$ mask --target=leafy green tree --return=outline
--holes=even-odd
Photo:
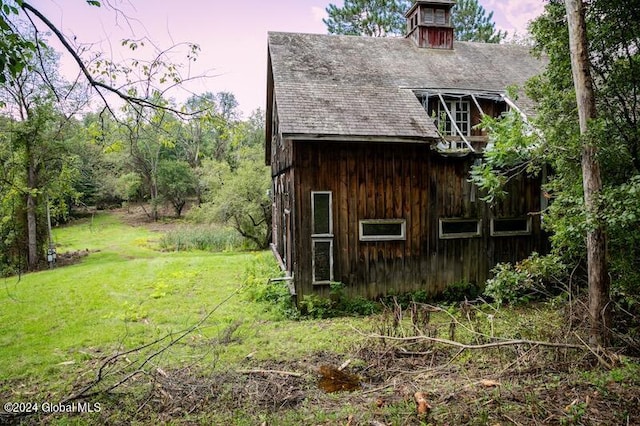
[[[43,245],[47,237],[45,217],[47,208],[54,207],[54,213],[65,214],[70,199],[77,196],[71,183],[76,178],[75,157],[70,153],[68,145],[69,133],[75,122],[70,116],[76,110],[77,104],[57,102],[56,93],[65,93],[65,98],[74,99],[73,94],[67,83],[57,75],[58,56],[50,49],[41,47],[37,58],[33,57],[29,64],[16,73],[10,70],[4,73],[7,84],[0,86],[0,101],[4,107],[3,112],[10,118],[7,122],[10,137],[4,141],[10,145],[10,156],[5,158],[6,184],[12,189],[5,193],[9,198],[18,197],[22,203],[15,200],[11,202],[13,206],[22,204],[21,208],[14,208],[9,212],[2,212],[16,222],[23,225],[19,232],[12,231],[17,245],[24,244],[27,269],[36,270],[42,257]],[[42,80],[41,75],[47,75],[47,82]],[[64,112],[62,107],[73,108]]]
[[[265,116],[263,110],[257,108],[248,119],[238,122],[234,125],[230,139],[230,149],[227,158],[227,162],[233,171],[237,169],[243,160],[247,148],[262,148],[264,145],[264,128]]]
[[[129,207],[129,203],[142,199],[141,191],[142,189],[142,181],[139,175],[133,171],[128,173],[124,173],[117,177],[113,190],[115,195],[127,203],[127,208]]]
[[[637,314],[640,274],[640,218],[638,211],[640,167],[638,121],[640,117],[637,106],[640,102],[640,46],[638,17],[640,1],[616,2],[609,0],[592,0],[585,16],[590,55],[590,69],[594,77],[595,103],[599,114],[588,121],[588,133],[581,135],[578,116],[576,93],[573,81],[565,3],[561,0],[551,0],[545,7],[545,13],[533,22],[530,28],[538,51],[548,56],[546,72],[527,83],[527,94],[537,102],[537,115],[531,119],[536,131],[522,122],[519,132],[513,123],[520,119],[514,111],[501,121],[490,120],[490,130],[495,140],[494,149],[485,156],[486,164],[474,171],[476,180],[491,194],[498,195],[500,182],[508,179],[515,167],[522,171],[534,172],[546,165],[549,170],[549,181],[545,188],[552,202],[544,214],[544,222],[551,233],[554,254],[570,265],[585,265],[587,261],[587,234],[603,225],[608,237],[608,263],[612,294],[615,302],[622,305],[623,310]],[[594,201],[596,209],[586,208],[582,165],[585,143],[595,147],[602,172],[602,192]]]
[[[161,197],[170,202],[173,207],[177,217],[180,217],[183,209],[189,197],[194,195],[196,184],[196,179],[194,174],[188,163],[183,161],[169,160],[163,160],[159,163],[158,170],[158,189]]]
[[[239,122],[238,103],[233,94],[228,92],[222,92],[216,93],[206,92],[200,95],[194,95],[187,100],[182,110],[189,114],[183,118],[183,123],[176,141],[175,152],[176,158],[186,161],[191,167],[196,177],[197,184],[194,190],[199,204],[203,201],[202,194],[208,189],[201,185],[206,174],[202,164],[207,159],[214,159],[220,161],[225,160],[233,149],[232,145],[236,127]]]
[[[14,78],[22,73],[25,69],[30,71],[31,62],[37,52],[38,44],[31,39],[24,38],[12,18],[17,17],[20,13],[23,1],[19,0],[14,1],[0,0],[0,52],[3,52],[0,56],[0,84],[5,84],[10,76]]]
[[[590,68],[585,14],[582,0],[565,0],[569,34],[571,66],[576,93],[581,142],[581,162],[585,210],[588,217],[596,218],[586,232],[588,291],[589,297],[590,343],[608,347],[610,342],[611,310],[609,294],[610,288],[607,266],[607,244],[603,221],[601,219],[599,202],[602,192],[602,183],[600,161],[598,157],[598,145],[590,131],[597,117],[596,104],[592,74]]]
[[[264,165],[262,148],[251,148],[242,149],[241,160],[237,169],[221,176],[224,182],[215,193],[211,193],[211,202],[214,207],[214,211],[219,221],[228,224],[237,230],[242,236],[251,241],[261,248],[267,248],[271,240],[271,201],[268,193],[270,186],[270,171]]]
[[[217,222],[232,226],[245,238],[260,248],[267,248],[271,238],[271,201],[268,193],[271,183],[269,168],[264,165],[264,113],[260,110],[256,110],[249,119],[234,123],[230,132],[229,152],[225,159],[208,158],[202,161],[202,173],[199,177],[203,200],[199,212],[210,211],[213,219]],[[202,213],[194,216],[203,217]]]
[[[362,35],[375,37],[404,35],[406,31],[406,20],[404,15],[410,8],[413,2],[409,0],[346,0],[341,8],[334,4],[330,4],[326,9],[328,17],[323,20],[330,34]],[[493,20],[493,11],[487,15],[485,9],[475,0],[459,0],[452,10],[452,20],[457,40],[496,43],[500,42],[507,36],[506,32],[496,30]]]
[[[161,200],[158,180],[159,166],[163,158],[171,153],[174,148],[179,122],[175,116],[169,111],[164,109],[156,110],[150,110],[143,108],[130,107],[126,125],[120,127],[123,131],[132,168],[141,176],[151,207],[149,217],[156,222],[159,218],[158,208]],[[154,100],[155,103],[162,104],[162,100]]]
[[[470,41],[490,43],[500,43],[507,35],[506,31],[496,30],[493,20],[493,12],[487,14],[483,6],[479,5],[477,0],[458,0],[452,11],[452,22],[454,26],[455,39],[461,41]]]

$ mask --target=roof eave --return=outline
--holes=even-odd
[[[433,144],[437,143],[439,139],[435,137],[420,136],[376,135],[351,135],[333,134],[311,133],[283,133],[282,135],[283,139],[289,139],[293,141],[324,141],[347,142],[367,142],[390,143],[406,143],[429,144]]]

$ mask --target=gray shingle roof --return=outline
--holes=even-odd
[[[486,91],[503,93],[510,84],[522,86],[527,79],[541,71],[543,64],[529,54],[528,48],[514,45],[461,42],[454,43],[454,50],[420,49],[410,40],[402,38],[383,38],[271,32],[268,39],[268,46],[271,62],[274,88],[281,132],[287,134],[302,135],[392,137],[423,139],[438,138],[435,126],[414,94],[412,89],[429,89],[459,91]],[[525,98],[518,105],[527,113],[533,112]]]

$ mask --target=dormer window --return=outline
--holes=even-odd
[[[480,92],[447,91],[422,89],[415,92],[417,97],[433,122],[442,138],[443,146],[448,144],[457,148],[485,149],[488,140],[486,132],[477,126],[485,115],[498,118],[508,107],[503,95],[497,92],[484,91]]]
[[[444,135],[451,136],[470,136],[470,105],[469,101],[463,100],[445,100],[444,106],[442,103],[437,103],[435,108],[430,111],[430,115],[435,116],[436,125]],[[451,118],[455,120],[455,126],[452,122]]]

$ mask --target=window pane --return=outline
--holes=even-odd
[[[362,232],[363,236],[402,236],[402,223],[363,223]]]
[[[404,240],[406,239],[406,221],[403,219],[369,219],[360,221],[360,240],[365,241],[381,241]]]
[[[449,114],[445,111],[448,109],[461,133],[467,137],[470,133],[470,104],[468,101],[456,100],[445,100],[446,107],[439,101],[436,109],[435,105],[430,114],[435,115],[436,125],[445,135],[450,135],[457,136],[458,132],[452,123]]]
[[[478,222],[474,220],[475,221],[466,221],[444,222],[442,224],[442,228],[443,234],[454,234],[477,233],[477,228]]]
[[[331,251],[332,243],[329,241],[313,241],[313,261],[314,271],[313,282],[324,282],[331,281],[332,277],[331,268],[331,258],[332,254]]]
[[[435,17],[435,23],[438,24],[445,24],[445,11],[442,9],[438,9],[434,12],[436,12]]]
[[[477,219],[440,219],[440,238],[444,239],[465,238],[471,238],[481,236],[481,221]]]
[[[494,219],[492,222],[492,235],[501,235],[499,234],[508,235],[526,235],[530,234],[531,230],[530,222],[530,218],[504,218],[500,219]]]
[[[313,234],[331,234],[330,217],[330,204],[331,193],[313,193]]]
[[[426,8],[424,9],[423,10],[423,17],[422,21],[425,23],[434,23],[433,10],[432,8]]]

